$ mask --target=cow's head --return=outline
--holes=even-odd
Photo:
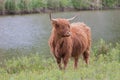
[[[69,37],[71,35],[70,28],[70,22],[68,22],[76,17],[76,16],[72,18],[68,19],[59,18],[55,19],[51,19],[51,15],[50,18],[51,22],[52,20],[52,25],[57,35],[61,37]]]
[[[52,24],[58,36],[63,37],[69,37],[70,35],[70,24],[68,20],[64,19],[52,19]]]

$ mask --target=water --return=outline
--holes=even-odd
[[[25,55],[25,54],[34,53],[40,53],[41,55],[45,54],[49,55],[50,54],[48,44],[48,40],[51,30],[51,25],[48,14],[33,14],[29,15],[24,15],[6,16],[0,16],[0,58],[7,58],[13,56],[18,56],[22,54]],[[77,22],[78,21],[86,23],[87,25],[91,27],[92,33],[92,38],[93,42],[99,41],[101,38],[107,41],[108,42],[112,42],[114,43],[119,41],[120,39],[120,10],[110,10],[106,11],[88,11],[72,12],[56,13],[52,14],[52,17],[55,18],[60,17],[65,18],[69,18],[77,14],[79,14],[78,18],[73,21],[73,22]]]

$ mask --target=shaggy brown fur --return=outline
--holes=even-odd
[[[52,24],[53,26],[51,34],[49,41],[49,43],[50,49],[53,54],[54,55],[58,65],[60,69],[61,69],[65,69],[69,60],[70,57],[73,57],[75,62],[74,63],[74,68],[77,68],[79,56],[82,54],[84,59],[87,65],[89,62],[90,49],[91,43],[91,33],[90,28],[83,23],[77,22],[79,23],[72,23],[71,25],[67,19],[63,19],[59,18],[57,19],[52,20]],[[61,61],[63,61],[64,67],[62,68],[61,63]]]

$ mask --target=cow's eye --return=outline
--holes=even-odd
[[[57,24],[54,26],[57,28],[59,28],[59,25]]]
[[[69,28],[70,28],[69,24],[68,27]]]
[[[62,30],[63,29],[66,27],[62,26]]]

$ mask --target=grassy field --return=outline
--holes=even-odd
[[[31,54],[28,56],[24,56],[16,58],[11,59],[9,60],[5,60],[2,64],[1,62],[0,73],[0,80],[119,80],[120,78],[120,44],[117,43],[114,45],[106,43],[102,40],[94,46],[92,46],[90,62],[90,64],[91,65],[87,66],[86,65],[82,59],[82,57],[80,58],[79,63],[79,68],[76,70],[73,69],[73,63],[72,58],[68,65],[67,69],[65,71],[61,71],[59,70],[55,61],[53,57],[51,55],[50,57],[42,56],[38,54]]]

